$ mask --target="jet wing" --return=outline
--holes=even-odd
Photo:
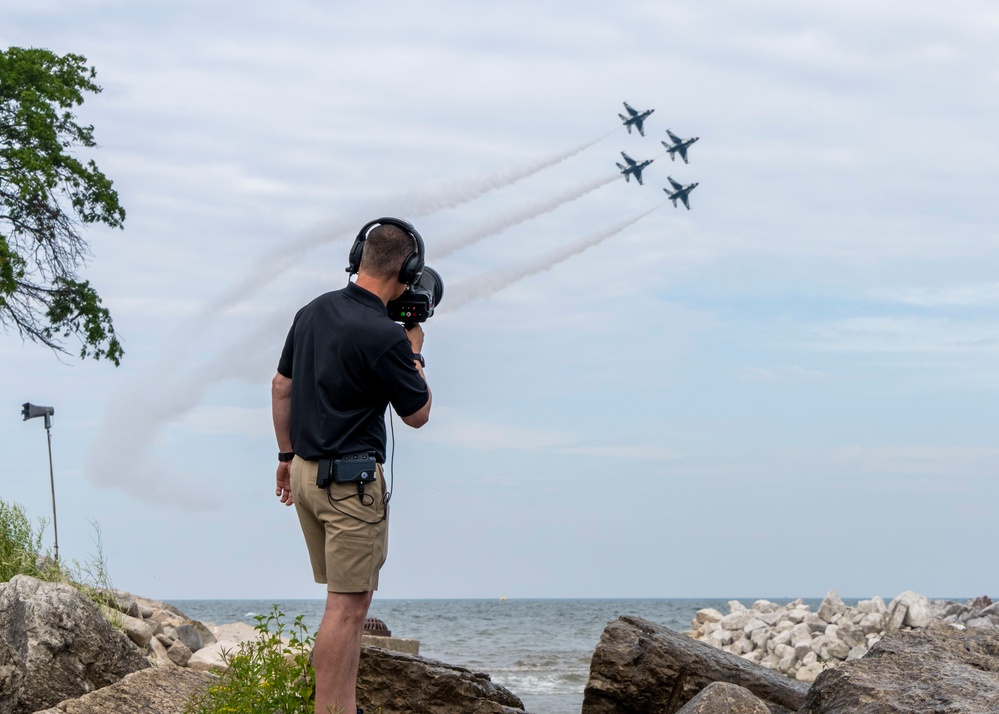
[[[639,185],[644,185],[641,173],[641,171],[639,171],[635,173],[636,180],[638,181]]]
[[[630,167],[634,166],[638,163],[624,152],[622,150],[621,154],[624,159]]]
[[[682,190],[683,186],[679,183],[670,177],[668,177],[669,182],[670,182],[674,189],[674,190],[678,191]]]
[[[687,194],[682,194],[680,198],[687,209],[688,210],[690,210],[690,207]]]
[[[689,163],[687,157],[687,146],[681,145],[677,148],[677,152],[678,152],[685,163]]]
[[[626,102],[622,102],[626,110],[632,117],[636,116],[639,112],[632,107]]]
[[[682,143],[682,140],[674,134],[671,130],[667,129],[667,133],[669,137],[674,144]]]

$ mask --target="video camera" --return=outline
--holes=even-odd
[[[439,306],[444,292],[444,284],[439,272],[425,265],[421,275],[416,282],[408,286],[404,293],[398,298],[391,301],[387,304],[387,311],[390,318],[395,321],[403,323],[404,327],[408,329],[427,320],[434,314],[435,307]]]

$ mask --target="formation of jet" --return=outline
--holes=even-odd
[[[681,200],[687,209],[690,210],[688,198],[691,191],[700,184],[695,182],[684,187],[684,186],[668,176],[668,179],[674,189],[672,192],[666,188],[662,190],[667,193],[668,197],[672,202],[675,208],[677,206],[677,199]]]
[[[627,102],[623,102],[624,106],[629,115],[618,114],[630,134],[633,126],[637,128],[641,136],[644,136],[643,121],[655,111],[652,109],[640,112],[631,107]]]
[[[616,164],[628,182],[633,174],[640,185],[643,185],[642,170],[654,161],[651,159],[638,162],[622,151],[621,154],[627,165],[616,162]]]
[[[688,164],[688,150],[692,144],[698,141],[699,137],[683,139],[674,134],[671,130],[667,128],[666,132],[671,142],[661,141],[673,162],[678,154]],[[678,207],[678,201],[682,201],[685,207],[690,211],[689,196],[690,192],[700,184],[695,182],[685,186],[668,176],[672,188],[662,188],[672,202],[674,208]],[[654,161],[652,158],[639,163],[622,150],[621,154],[626,164],[615,163],[628,182],[633,174],[639,185],[643,185],[642,170]],[[643,122],[655,110],[637,111],[625,101],[624,106],[629,115],[618,114],[630,134],[633,126],[637,128],[641,136],[645,137]]]
[[[699,140],[699,136],[684,140],[675,135],[671,130],[667,129],[667,133],[672,143],[671,145],[665,141],[661,142],[670,155],[671,160],[675,161],[676,154],[679,153],[685,164],[689,162],[687,156],[687,149],[694,143]]]

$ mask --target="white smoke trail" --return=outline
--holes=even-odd
[[[168,478],[151,457],[152,448],[164,427],[178,421],[197,407],[210,387],[225,380],[240,378],[255,382],[264,381],[273,373],[282,339],[291,322],[290,314],[280,310],[259,323],[256,328],[213,359],[184,375],[156,374],[147,376],[115,396],[102,422],[86,465],[87,478],[96,484],[120,490],[140,500],[176,505],[186,510],[207,510],[216,506],[212,490],[201,482],[202,475],[195,470],[189,476]]]
[[[442,301],[441,308],[446,311],[457,310],[471,302],[487,297],[525,278],[547,270],[601,243],[659,209],[664,203],[654,208],[642,213],[623,222],[579,241],[560,248],[540,258],[502,269],[480,277],[469,279],[448,289],[447,299]]]
[[[218,314],[238,305],[291,268],[305,252],[324,244],[349,237],[365,221],[361,218],[331,222],[267,256],[245,278],[209,303],[179,331],[185,338],[170,340],[156,369],[115,396],[105,416],[87,462],[86,474],[93,483],[119,489],[138,499],[175,505],[188,510],[204,510],[216,506],[193,473],[190,483],[178,483],[176,478],[167,478],[162,469],[151,461],[151,449],[163,429],[197,408],[210,386],[240,376],[254,381],[266,379],[275,367],[280,342],[292,319],[283,311],[264,320],[250,333],[211,360],[184,375],[179,373],[184,345],[192,344]],[[407,218],[419,217],[473,200],[488,192],[502,188],[565,160],[605,138],[609,134],[527,165],[494,174],[477,182],[414,195],[397,202],[393,211]],[[556,199],[561,203],[576,198],[610,181],[602,179],[601,183],[575,190],[576,196]],[[534,216],[545,211],[535,206]],[[532,217],[526,215],[513,223],[520,222]],[[303,298],[301,305],[315,294]]]
[[[380,202],[384,204],[392,204],[392,213],[408,220],[423,217],[444,209],[456,207],[476,199],[487,193],[509,186],[572,157],[607,137],[609,133],[555,154],[524,165],[499,171],[476,180],[450,183],[435,189],[410,194],[393,200]],[[281,246],[259,260],[257,267],[241,280],[203,307],[202,316],[214,316],[239,304],[294,266],[302,255],[320,246],[341,240],[345,241],[370,218],[351,217],[329,222],[310,231],[297,240]]]
[[[447,257],[458,250],[469,246],[506,229],[554,210],[564,204],[577,199],[620,178],[619,174],[615,173],[609,176],[576,187],[562,194],[539,202],[513,213],[500,216],[456,237],[435,242],[432,257],[436,259]]]

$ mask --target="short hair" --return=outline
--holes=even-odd
[[[399,227],[391,224],[381,224],[372,229],[368,234],[363,246],[360,267],[365,272],[373,276],[385,279],[399,276],[403,263],[416,249],[415,239],[406,231]]]

